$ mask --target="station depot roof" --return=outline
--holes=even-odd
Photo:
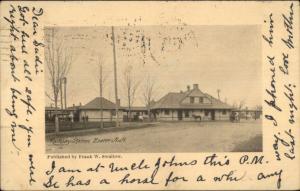
[[[103,97],[97,97],[95,98],[86,104],[82,106],[79,107],[79,109],[84,110],[92,110],[96,109],[99,110],[101,108],[105,110],[111,110],[116,108],[116,104],[107,99]],[[122,109],[121,106],[120,109]],[[101,106],[102,103],[102,108]]]
[[[203,93],[197,86],[194,89],[185,91],[186,92],[180,91],[182,92],[171,92],[166,95],[156,102],[152,108],[153,109],[233,109],[233,107],[221,101],[206,93]],[[204,97],[210,100],[210,103],[196,103],[190,104],[192,103],[184,103],[183,100],[188,97]]]

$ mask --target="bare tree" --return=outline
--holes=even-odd
[[[257,110],[262,110],[262,105],[256,105],[255,108]]]
[[[98,79],[97,80],[99,81],[99,85],[100,101],[100,118],[101,128],[103,128],[103,91],[105,82],[108,76],[107,74],[104,74],[104,62],[101,56],[99,54],[98,57],[97,63],[98,67],[98,75],[96,75]]]
[[[260,118],[260,117],[262,113],[262,105],[257,105],[255,106],[255,110],[256,110],[254,114],[254,118],[255,120]]]
[[[151,107],[151,103],[154,99],[155,94],[156,82],[154,78],[149,74],[145,79],[144,84],[143,95],[143,99],[144,103],[147,108],[148,116],[150,121],[152,117],[150,111]]]
[[[236,101],[233,101],[232,106],[235,110],[236,109],[238,108],[238,105]]]
[[[127,100],[128,108],[128,118],[130,122],[132,117],[131,112],[131,108],[135,100],[135,98],[136,90],[137,90],[140,83],[134,76],[133,69],[134,68],[130,65],[128,65],[125,69],[123,73],[124,80],[124,84],[125,92]]]
[[[63,108],[62,94],[61,89],[63,81],[62,81],[67,75],[70,69],[70,68],[73,58],[72,54],[67,47],[63,47],[63,39],[59,39],[56,34],[56,33],[53,27],[49,32],[47,38],[48,36],[48,40],[46,46],[45,55],[46,63],[49,74],[49,80],[51,84],[51,92],[52,96],[47,93],[46,93],[50,99],[51,100],[53,100],[55,108],[55,128],[56,132],[59,132],[58,119],[57,112],[58,114],[58,107],[59,95],[60,93],[61,108]]]
[[[241,100],[238,105],[238,109],[241,110],[245,105],[245,100]]]

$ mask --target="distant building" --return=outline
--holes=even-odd
[[[150,110],[151,120],[170,121],[196,121],[225,120],[229,120],[233,110],[235,111],[233,107],[219,100],[208,94],[203,92],[199,89],[198,84],[194,84],[192,89],[188,85],[186,91],[176,92],[170,92],[156,102],[152,101],[150,105]],[[116,117],[116,104],[102,97],[96,97],[85,105],[73,106],[68,108],[65,110],[61,110],[50,107],[46,107],[46,119],[53,122],[55,112],[58,112],[62,119],[71,119],[71,121],[87,122],[86,121],[92,122],[101,121],[101,103],[102,101],[103,116],[102,121],[108,122],[115,121]],[[131,106],[131,119],[129,120],[129,107],[120,107],[120,103],[118,103],[119,107],[119,121],[140,121],[149,118],[147,107],[141,107]],[[261,115],[261,111],[249,111],[253,116],[254,114],[257,120]],[[242,114],[248,114],[248,111],[239,112]]]
[[[262,115],[262,108],[254,108],[250,109],[247,108],[243,109],[234,109],[233,112],[235,112],[239,113],[240,118],[245,119],[261,119]]]
[[[102,101],[103,117],[103,121],[115,121],[116,117],[116,104],[102,97],[96,97],[96,98],[84,105],[80,107],[79,108],[79,120],[82,121],[101,121],[101,103]],[[122,120],[123,116],[123,113],[124,109],[120,107],[119,110],[119,115],[118,113],[119,120]]]
[[[177,92],[173,92],[169,93],[156,102],[152,107],[151,110],[157,120],[178,121],[182,120],[186,121],[199,120],[229,120],[230,118],[231,111],[233,108],[227,104],[217,99],[210,95],[203,92],[199,89],[198,84],[194,84],[192,89],[188,85],[186,91]]]
[[[48,122],[54,122],[55,118],[55,114],[58,115],[59,119],[62,120],[68,120],[79,121],[79,111],[80,105],[78,106],[73,105],[72,107],[68,107],[67,109],[62,109],[58,107],[57,108],[50,106],[46,106],[45,109],[45,121]]]
[[[140,116],[143,116],[143,118],[148,118],[148,112],[146,107],[140,106],[134,106],[130,108],[131,114],[131,119],[132,117],[131,121],[138,121]],[[124,107],[123,120],[125,121],[129,121],[129,109],[128,107]]]

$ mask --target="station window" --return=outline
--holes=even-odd
[[[165,112],[165,115],[169,115],[169,110],[165,110],[164,114]]]
[[[227,111],[226,113],[226,110],[222,110],[222,114],[225,115],[226,115]]]
[[[199,103],[203,103],[203,97],[199,97]]]
[[[190,103],[194,103],[194,97],[190,97]]]

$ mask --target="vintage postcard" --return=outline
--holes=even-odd
[[[4,1],[0,5],[1,130],[1,189],[6,190],[260,190],[300,190],[299,119],[299,5],[299,1],[270,1],[266,2],[250,1],[166,1],[123,1],[42,1],[14,2]]]

